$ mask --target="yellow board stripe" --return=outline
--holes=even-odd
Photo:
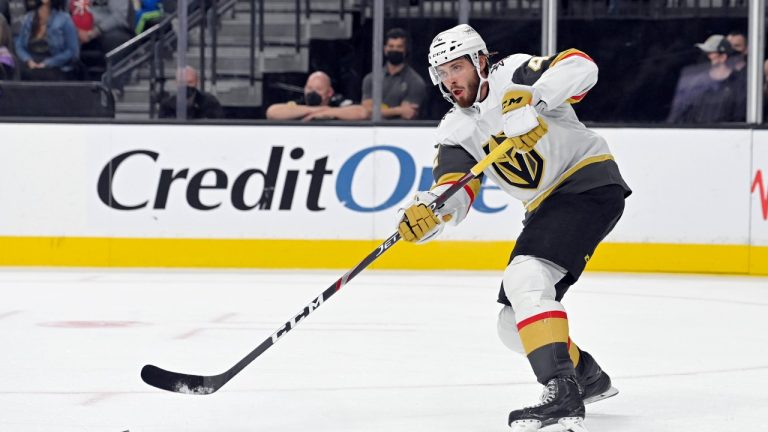
[[[768,246],[758,247],[760,246],[753,246],[748,248],[749,262],[747,273],[750,274],[760,274],[764,275],[768,274]]]
[[[0,265],[9,266],[157,267],[347,269],[356,265],[382,241],[351,240],[204,239],[139,238],[29,237],[0,237]],[[600,271],[697,273],[768,275],[768,246],[687,244],[643,243],[602,243],[588,263],[587,270]],[[380,269],[429,270],[504,270],[515,242],[445,241],[434,241],[420,246],[400,242],[390,251],[375,261],[370,267]]]
[[[539,195],[538,197],[531,201],[525,202],[524,205],[527,211],[532,211],[538,207],[544,199],[545,199],[559,186],[568,178],[576,172],[586,166],[596,163],[614,159],[612,155],[607,154],[605,155],[601,155],[589,157],[579,162],[562,174],[554,184]]]
[[[519,329],[519,334],[526,354],[529,354],[537,349],[549,344],[558,343],[567,343],[569,338],[568,334],[568,320],[564,318],[554,317],[546,317],[527,324]]]

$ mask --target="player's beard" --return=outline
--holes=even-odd
[[[466,86],[466,90],[462,96],[457,99],[454,95],[454,99],[460,107],[465,108],[469,108],[475,103],[479,89],[479,85],[480,81],[479,77],[475,72],[472,76]]]

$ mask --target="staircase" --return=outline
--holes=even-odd
[[[301,1],[302,9],[299,24],[299,48],[296,47],[296,19],[294,2],[274,0],[264,0],[264,25],[265,45],[263,53],[259,53],[258,24],[258,1],[239,0],[231,11],[227,11],[219,21],[217,35],[217,49],[216,80],[214,85],[212,65],[212,36],[210,25],[205,31],[205,77],[204,90],[215,95],[224,107],[259,107],[262,102],[262,91],[261,80],[264,73],[283,72],[308,72],[309,62],[308,48],[310,39],[321,39],[325,40],[348,39],[352,37],[352,12],[340,13],[341,4],[340,0],[311,0],[311,16],[307,17],[304,8],[307,2]],[[126,120],[145,120],[150,118],[149,103],[149,82],[150,72],[148,63],[135,71],[116,102],[116,118]],[[200,27],[190,29],[188,36],[187,64],[201,71],[201,48]],[[177,56],[175,52],[164,59],[165,92],[175,93],[176,86],[175,75]],[[251,86],[250,71],[251,6],[254,2],[257,8],[254,73],[255,83]]]

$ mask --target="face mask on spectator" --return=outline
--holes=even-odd
[[[305,95],[305,99],[306,105],[311,106],[317,106],[321,105],[322,101],[322,96],[318,93],[313,91],[306,94]]]
[[[187,87],[186,90],[186,96],[188,100],[193,100],[197,94],[197,90],[198,91],[195,87]]]
[[[402,51],[390,51],[386,53],[386,60],[391,64],[395,66],[399,65],[403,63],[405,58],[405,53]]]

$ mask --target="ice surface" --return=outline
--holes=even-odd
[[[216,393],[195,397],[158,390],[140,381],[141,366],[150,363],[172,371],[208,375],[221,373],[257,346],[344,272],[32,270],[0,269],[0,431],[130,432],[320,432],[428,432],[507,431],[506,417],[510,409],[536,402],[540,391],[525,360],[505,349],[496,336],[498,272],[364,272]],[[587,273],[565,298],[574,341],[593,354],[613,378],[620,395],[588,406],[586,425],[591,432],[768,431],[764,418],[768,411],[768,278]]]
[[[185,384],[179,381],[174,387],[175,391],[183,394],[196,395],[207,395],[213,393],[214,389],[210,387],[199,386],[199,387],[190,388]]]

